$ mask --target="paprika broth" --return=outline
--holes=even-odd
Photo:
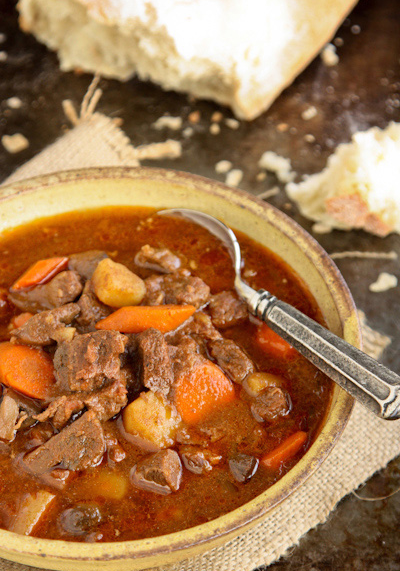
[[[119,207],[68,214],[42,220],[8,232],[1,237],[0,287],[0,379],[3,388],[0,409],[0,527],[23,534],[70,541],[105,542],[153,537],[204,523],[236,508],[260,494],[290,470],[315,439],[330,402],[332,383],[266,326],[248,314],[245,304],[238,299],[233,286],[234,273],[229,255],[220,242],[203,228],[183,219],[159,216],[148,208]],[[321,312],[301,281],[282,260],[241,233],[237,233],[244,259],[243,277],[254,289],[265,288],[321,323]]]

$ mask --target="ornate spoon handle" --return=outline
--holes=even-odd
[[[277,333],[294,347],[318,368],[325,373],[363,405],[382,418],[390,420],[400,418],[400,376],[385,367],[364,353],[326,329],[291,306],[279,300],[264,290],[258,290],[249,302],[251,311],[258,317],[264,321]]]

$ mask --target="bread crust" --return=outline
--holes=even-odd
[[[81,24],[75,22],[75,39],[82,39],[81,61],[79,65],[76,57],[71,57],[72,46],[68,47],[65,42],[68,33],[55,37],[51,19],[59,17],[60,10],[51,17],[49,0],[20,0],[18,6],[21,16],[21,28],[33,33],[53,49],[58,50],[62,68],[66,70],[78,68],[125,80],[135,73],[144,79],[150,79],[165,88],[189,93],[200,98],[209,98],[232,107],[237,117],[250,120],[260,115],[308,64],[330,39],[344,18],[358,0],[277,0],[266,0],[251,13],[248,9],[248,0],[215,0],[214,6],[205,0],[193,0],[183,3],[178,0],[168,0],[168,8],[175,16],[169,19],[161,0],[73,0],[57,0],[58,7],[67,6],[72,14],[79,8],[85,11]],[[210,19],[210,7],[226,15],[225,34],[221,39],[216,32],[210,37],[205,25],[201,24],[196,31],[196,49],[192,54],[189,41],[181,53],[183,32],[170,23],[181,16],[184,24],[189,9]],[[126,60],[130,54],[133,60],[122,70],[108,61],[101,61],[95,41],[96,34],[87,34],[88,23],[104,27],[109,30],[111,38],[132,38],[133,50],[126,46],[122,59]],[[270,27],[281,29],[285,42],[280,44],[279,38],[260,37],[260,18],[269,13],[278,16],[278,21],[270,23]],[[140,52],[140,41],[153,41],[160,52],[155,55],[156,65]],[[248,33],[240,37],[240,15],[246,13],[246,32],[253,25],[259,30],[253,45]],[[204,55],[199,47],[209,45],[212,37],[220,50],[220,58],[214,58],[212,50]],[[144,26],[138,33],[139,24]]]
[[[361,229],[381,237],[384,237],[394,230],[394,226],[389,226],[378,214],[370,211],[367,203],[358,192],[350,195],[346,195],[336,196],[329,198],[325,201],[327,213],[340,222],[352,228]]]

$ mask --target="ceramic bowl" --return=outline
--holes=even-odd
[[[306,283],[317,301],[329,328],[355,346],[360,345],[360,331],[354,302],[340,273],[330,258],[312,237],[283,213],[256,198],[213,181],[189,174],[167,170],[144,168],[97,168],[64,172],[40,177],[3,187],[0,197],[0,232],[37,219],[62,213],[97,207],[135,205],[157,207],[186,207],[201,210],[217,217],[264,245],[284,259]],[[0,557],[34,566],[62,570],[133,570],[168,564],[193,556],[222,544],[269,516],[274,508],[282,501],[290,501],[289,495],[300,486],[321,464],[333,448],[349,417],[353,403],[352,398],[336,386],[331,404],[318,438],[300,461],[275,485],[245,505],[210,522],[176,533],[149,539],[111,543],[89,544],[40,539],[22,536],[0,529]]]

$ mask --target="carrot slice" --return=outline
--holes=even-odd
[[[231,402],[235,399],[235,391],[232,383],[217,366],[210,361],[206,361],[190,371],[188,375],[183,375],[177,379],[174,400],[177,409],[183,421],[189,424],[197,424],[215,410]]]
[[[53,364],[51,359],[47,354],[40,350],[26,346],[13,344],[9,342],[0,343],[0,382],[30,397],[41,399],[47,399],[50,395],[51,389],[55,381],[53,371]]]
[[[21,327],[32,317],[33,317],[33,314],[28,312],[24,312],[15,316],[11,319],[10,324],[11,329],[15,329]]]
[[[164,333],[175,329],[190,317],[196,310],[194,306],[190,305],[164,305],[162,306],[127,306],[119,309],[107,317],[96,324],[97,329],[115,330],[124,333],[138,333],[150,328],[154,328]]]
[[[68,257],[55,257],[53,258],[44,259],[38,261],[34,264],[12,285],[11,290],[21,290],[30,288],[47,282],[59,272],[67,268],[68,264]]]
[[[289,358],[295,355],[297,352],[289,343],[284,340],[267,325],[264,322],[258,329],[256,335],[256,341],[261,349],[275,356],[283,358]]]
[[[306,441],[308,436],[306,432],[302,431],[298,431],[290,436],[279,445],[279,446],[262,457],[260,461],[265,467],[270,468],[274,470],[278,470],[284,462],[290,459],[298,453]]]

